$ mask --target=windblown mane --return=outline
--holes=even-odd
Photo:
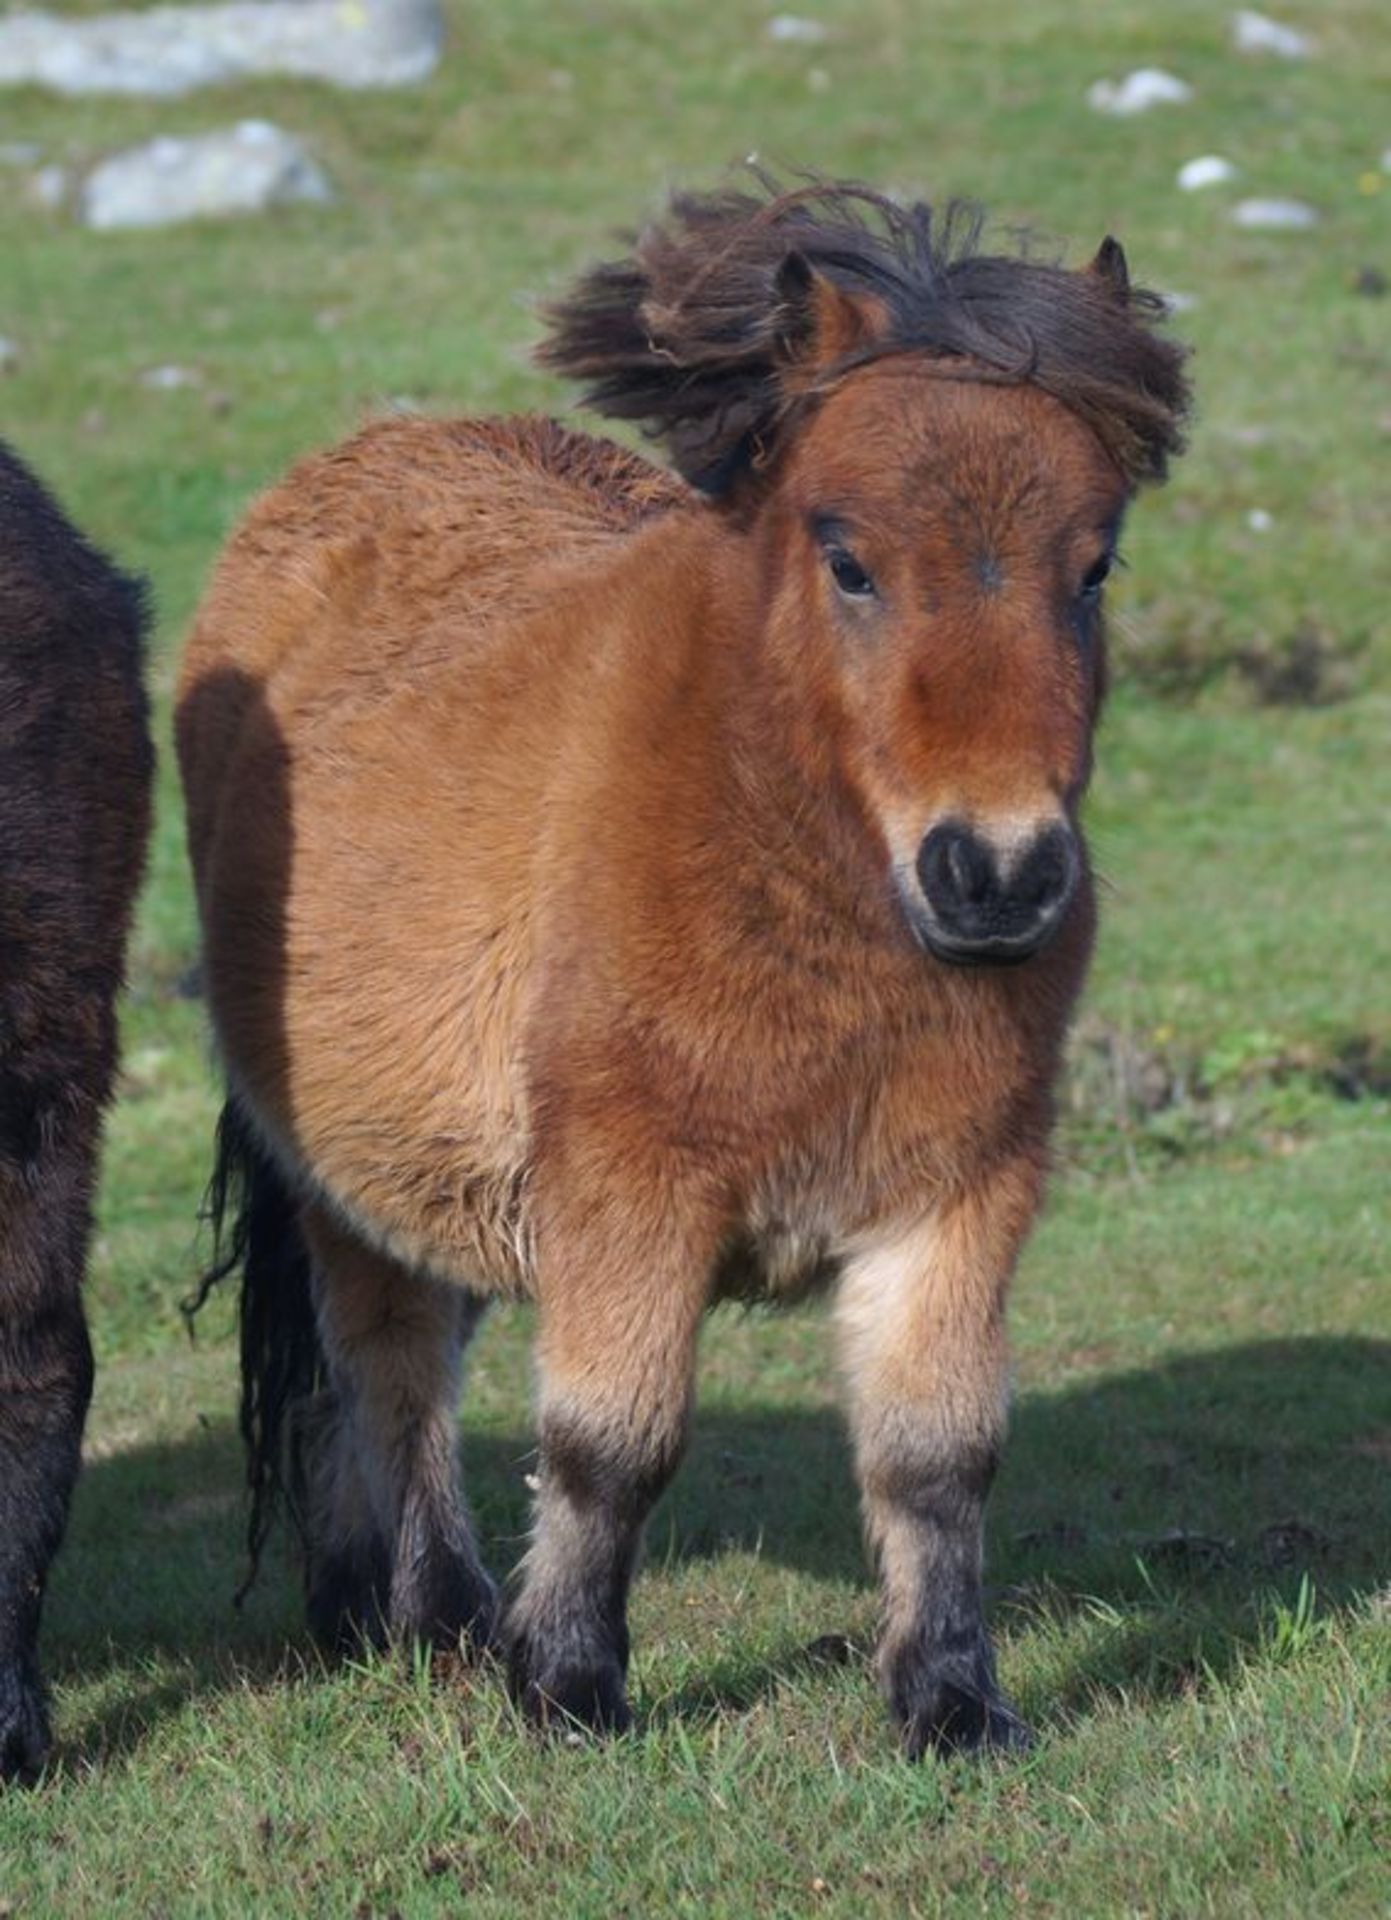
[[[542,365],[582,381],[588,403],[610,417],[634,421],[665,444],[682,476],[708,492],[720,493],[775,452],[780,430],[804,393],[789,383],[789,287],[807,267],[850,296],[867,296],[888,321],[873,339],[820,370],[813,390],[822,390],[856,364],[905,350],[943,361],[950,376],[1030,383],[1051,394],[1091,426],[1133,484],[1164,478],[1169,457],[1180,450],[1188,398],[1183,347],[1154,331],[1165,309],[1158,294],[1129,285],[1120,248],[1108,239],[1091,270],[1074,271],[1038,258],[981,251],[984,214],[970,202],[904,206],[864,186],[815,181],[787,192],[756,172],[756,190],[675,195],[665,216],[639,234],[627,259],[595,266],[543,312],[548,331],[537,352]]]

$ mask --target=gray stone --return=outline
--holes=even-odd
[[[1146,111],[1159,104],[1183,104],[1193,98],[1193,89],[1187,83],[1158,68],[1141,68],[1133,71],[1118,83],[1107,79],[1098,80],[1088,89],[1087,100],[1094,110],[1118,117],[1130,117]]]
[[[1313,43],[1309,37],[1295,29],[1271,19],[1254,10],[1242,9],[1234,14],[1232,24],[1233,44],[1238,51],[1245,53],[1269,53],[1285,59],[1296,60],[1307,58],[1313,49]]]
[[[21,354],[17,342],[0,334],[0,378],[17,370],[21,359]]]
[[[1179,189],[1190,192],[1204,190],[1212,186],[1228,182],[1236,177],[1237,170],[1231,162],[1219,155],[1202,155],[1187,162],[1179,169],[1176,180]]]
[[[272,206],[304,201],[323,202],[333,197],[327,181],[296,138],[262,121],[243,121],[234,128],[183,139],[162,137],[109,158],[89,174],[81,193],[81,218],[87,226],[103,230],[164,225],[191,219],[248,213]]]
[[[174,363],[164,363],[144,370],[139,376],[139,385],[153,391],[167,392],[202,386],[202,376],[197,370]]]
[[[438,63],[444,37],[438,0],[232,0],[208,7],[162,6],[147,11],[68,19],[34,10],[0,17],[0,86],[36,84],[64,94],[108,93],[171,97],[204,86],[257,74],[278,73],[325,80],[349,88],[393,86],[422,81]]]
[[[1320,220],[1317,211],[1306,203],[1292,199],[1270,198],[1253,198],[1240,201],[1232,210],[1231,218],[1238,227],[1254,230],[1305,230],[1315,227]]]
[[[774,42],[787,44],[822,45],[828,39],[828,31],[825,25],[815,20],[791,14],[778,14],[769,19],[766,29],[767,37]]]

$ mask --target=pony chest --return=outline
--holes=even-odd
[[[997,1057],[993,1071],[966,1072],[954,1049],[927,1047],[876,1064],[878,1070],[847,1077],[817,1102],[812,1116],[787,1125],[766,1147],[742,1220],[726,1242],[716,1266],[716,1297],[796,1299],[836,1280],[850,1248],[884,1224],[930,1208],[943,1191],[960,1191],[985,1173],[1019,1125],[1021,1078]]]

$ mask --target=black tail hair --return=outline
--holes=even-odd
[[[226,1099],[217,1126],[215,1161],[202,1212],[213,1234],[212,1261],[183,1309],[189,1324],[218,1284],[238,1272],[241,1369],[240,1430],[245,1449],[250,1499],[247,1538],[250,1567],[234,1599],[238,1607],[257,1578],[263,1548],[278,1510],[284,1507],[303,1543],[301,1422],[294,1417],[297,1406],[322,1387],[327,1377],[313,1305],[308,1251],[299,1224],[299,1204],[234,1098]]]

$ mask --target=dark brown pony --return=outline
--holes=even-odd
[[[533,1716],[625,1725],[626,1598],[644,1519],[683,1449],[698,1326],[711,1300],[834,1278],[858,1471],[885,1596],[880,1672],[907,1749],[1019,1744],[1024,1729],[998,1691],[980,1603],[981,1517],[1005,1422],[1005,1285],[1040,1198],[1058,1053],[1093,941],[1094,901],[1078,819],[1103,677],[1099,600],[1128,497],[1180,444],[1182,361],[1110,239],[1084,271],[981,252],[975,218],[899,207],[857,187],[680,198],[622,262],[592,270],[551,312],[541,360],[668,445],[681,476],[542,420],[382,423],[301,466],[255,505],[219,564],[183,662],[178,727],[213,1015],[230,1083],[218,1184],[244,1183],[229,1265],[243,1265],[244,1405],[259,1537],[292,1430],[312,1622],[332,1639],[372,1631],[505,1644],[515,1693]],[[533,1543],[502,1627],[462,1500],[455,1443],[460,1356],[490,1294],[537,1301],[541,1475]]]
[[[115,1008],[132,905],[144,859],[152,764],[141,675],[144,604],[141,589],[88,545],[18,459],[0,443],[0,1778],[32,1776],[47,1753],[48,1728],[36,1646],[46,1576],[65,1526],[92,1382],[92,1357],[81,1300],[103,1109],[111,1092],[118,1047]]]

